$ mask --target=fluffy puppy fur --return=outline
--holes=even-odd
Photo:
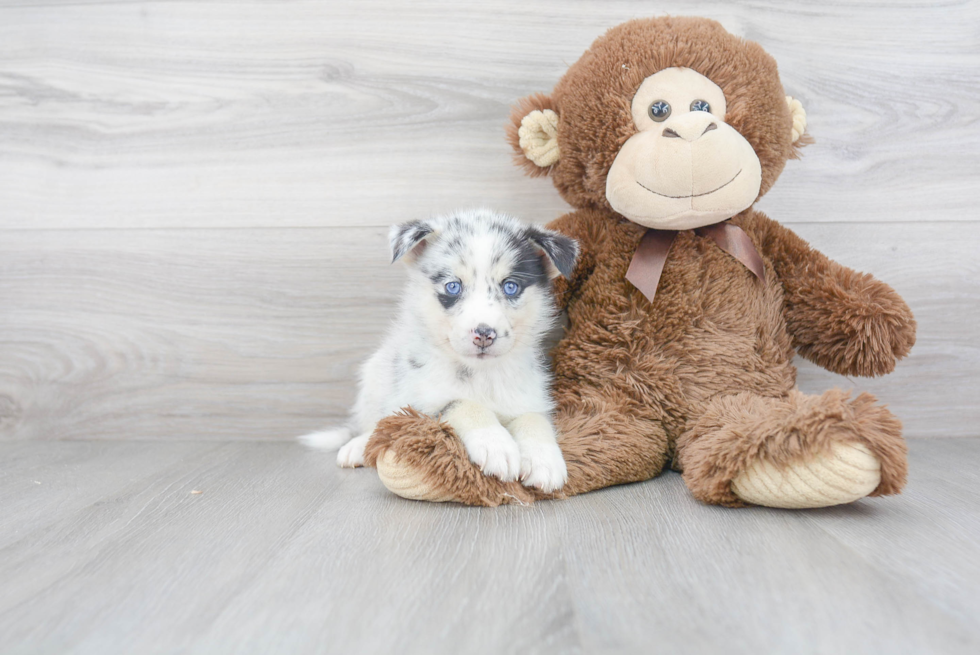
[[[449,423],[461,438],[469,457],[484,473],[506,481],[521,480],[525,485],[550,492],[562,488],[568,473],[552,427],[551,379],[543,341],[557,317],[550,282],[559,275],[570,276],[579,250],[575,240],[488,210],[475,210],[393,226],[389,234],[393,261],[407,261],[409,277],[398,314],[381,347],[366,362],[361,371],[358,395],[347,426],[299,438],[309,446],[324,449],[339,448],[338,465],[353,468],[364,464],[364,448],[379,421],[407,407]]]

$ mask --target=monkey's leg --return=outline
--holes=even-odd
[[[677,457],[685,482],[696,498],[706,503],[733,506],[752,504],[786,508],[823,507],[851,502],[863,497],[898,493],[904,485],[907,467],[905,443],[901,436],[901,423],[868,393],[851,400],[842,390],[832,389],[819,396],[808,396],[794,389],[784,398],[769,398],[746,393],[716,398],[709,402],[702,416],[690,421],[688,430],[677,439]]]
[[[568,470],[568,482],[562,490],[562,496],[571,496],[606,487],[651,479],[659,474],[669,462],[669,446],[666,434],[659,421],[645,414],[642,407],[630,402],[626,397],[608,390],[584,390],[573,402],[568,402],[556,413],[555,422],[559,435],[558,439]]]
[[[381,421],[366,448],[366,465],[377,467],[382,482],[393,492],[403,497],[437,502],[452,501],[472,505],[493,506],[510,503],[528,503],[536,499],[565,497],[613,485],[649,479],[660,473],[667,461],[668,447],[666,435],[658,422],[640,417],[605,391],[579,396],[556,413],[554,421],[559,435],[558,442],[567,465],[568,481],[562,489],[552,493],[527,488],[516,482],[505,482],[486,476],[470,461],[464,446],[450,426],[409,410]]]
[[[375,466],[382,482],[390,491],[404,498],[434,502],[457,502],[469,505],[492,506],[510,503],[526,504],[534,501],[534,492],[515,481],[504,482],[497,478],[485,475],[470,459],[465,446],[451,425],[406,408],[400,413],[381,420],[366,447],[365,460],[366,466]]]

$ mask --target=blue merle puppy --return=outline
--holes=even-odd
[[[483,208],[394,226],[390,230],[392,261],[407,261],[409,278],[397,317],[380,348],[362,366],[357,399],[349,422],[343,427],[300,437],[309,446],[331,450],[339,447],[338,464],[345,467],[362,466],[366,444],[378,421],[406,406],[449,422],[462,440],[471,459],[486,474],[507,481],[520,479],[523,484],[549,492],[562,488],[568,476],[551,419],[553,405],[544,339],[558,317],[551,291],[551,281],[559,275],[570,276],[578,254],[578,243],[565,236]]]

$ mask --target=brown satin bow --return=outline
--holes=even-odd
[[[670,248],[678,231],[648,229],[642,238],[626,274],[626,279],[634,285],[651,303],[654,299]],[[728,222],[723,222],[698,228],[694,231],[701,236],[710,238],[723,250],[745,265],[759,280],[765,282],[765,271],[762,259],[748,235],[741,228]]]

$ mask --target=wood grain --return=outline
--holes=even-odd
[[[328,456],[304,450],[295,443],[86,442],[0,442],[3,539],[0,551],[0,651],[19,653],[348,653],[620,653],[656,651],[698,653],[974,653],[980,646],[980,630],[976,625],[980,523],[975,497],[961,494],[972,482],[980,439],[912,440],[910,485],[902,496],[816,511],[733,510],[697,504],[674,472],[648,482],[608,489],[565,501],[488,510],[404,501],[387,493],[372,470],[339,470]],[[99,470],[114,472],[110,480],[91,474]]]
[[[355,365],[376,344],[397,297],[401,275],[385,264],[384,228],[392,222],[483,203],[544,223],[568,209],[547,181],[526,179],[511,163],[501,128],[516,98],[548,90],[604,28],[650,12],[713,16],[733,32],[762,43],[778,60],[786,91],[804,101],[816,140],[759,206],[844,263],[875,273],[906,295],[919,319],[919,344],[895,374],[878,380],[847,380],[801,362],[800,386],[813,393],[833,385],[870,390],[892,406],[912,435],[976,436],[980,371],[977,270],[980,161],[980,3],[822,1],[819,6],[777,1],[603,2],[389,2],[149,2],[9,0],[0,4],[0,439],[249,439],[286,437],[340,419],[352,399]]]
[[[816,143],[801,162],[792,162],[763,206],[781,221],[867,221],[978,220],[974,193],[980,170],[980,51],[974,27],[980,18],[977,2],[828,2],[813,6],[790,2],[663,2],[654,7],[637,2],[566,2],[403,3],[375,0],[351,4],[311,2],[167,2],[3,3],[0,14],[0,228],[371,226],[482,201],[544,222],[567,208],[547,181],[524,179],[512,165],[502,131],[512,103],[528,93],[550,90],[563,72],[606,27],[653,12],[713,16],[735,33],[760,42],[778,59],[786,92],[803,100]]]
[[[120,494],[143,476],[175,466],[180,467],[217,449],[219,443],[188,443],[175,447],[150,442],[114,444],[107,442],[76,441],[64,443],[63,447],[39,450],[31,446],[31,442],[8,443],[3,450],[3,465],[0,474],[0,549],[28,540],[32,548],[52,550],[57,544],[49,538],[54,534],[49,530],[60,518],[82,512],[94,505],[99,507],[106,496]],[[2,561],[9,571],[16,570],[19,562],[13,556]],[[61,543],[61,547],[73,548],[78,543]],[[8,595],[2,594],[0,602],[10,601]],[[29,549],[23,549],[22,554],[27,555]]]
[[[0,246],[0,296],[6,309],[0,316],[5,355],[0,361],[0,402],[3,408],[2,434],[19,438],[139,438],[290,437],[344,415],[353,398],[353,381],[358,363],[379,342],[403,282],[396,267],[389,267],[384,230],[343,228],[319,230],[165,231],[81,231],[68,246],[59,234],[46,231],[13,232]]]
[[[958,652],[974,640],[970,621],[959,618],[973,606],[975,594],[967,581],[975,579],[972,565],[962,567],[960,558],[952,558],[949,565],[961,572],[955,587],[956,600],[943,595],[950,590],[922,593],[929,583],[920,577],[922,569],[942,565],[928,549],[918,548],[906,558],[896,552],[907,540],[893,538],[908,528],[905,515],[926,513],[905,498],[869,501],[817,513],[781,512],[757,507],[744,512],[704,506],[693,499],[676,473],[630,488],[631,494],[615,488],[588,494],[575,508],[588,524],[602,526],[601,530],[570,529],[565,542],[574,595],[578,614],[588,618],[579,625],[586,652],[637,652],[652,644],[666,652],[822,653],[845,652],[893,653]],[[823,523],[864,517],[864,523],[853,528],[868,544],[856,544],[822,530]],[[977,547],[966,543],[973,528],[956,532],[965,538],[942,544],[942,552],[972,553]],[[920,566],[900,568],[879,567],[878,559],[909,558],[926,557]],[[930,626],[921,635],[907,629],[909,625]],[[966,596],[968,605],[955,604]]]
[[[84,230],[73,233],[70,243],[57,231],[12,232],[0,245],[0,342],[6,355],[0,359],[0,439],[144,438],[286,438],[342,419],[353,399],[356,366],[378,343],[390,320],[403,280],[401,265],[388,266],[386,236],[381,228],[245,230]],[[980,267],[975,256],[980,227],[969,222],[894,226],[887,233],[872,225],[797,225],[800,234],[838,260],[881,276],[907,298],[919,321],[919,340],[911,356],[891,375],[875,380],[840,378],[801,360],[800,388],[816,394],[833,385],[875,392],[905,422],[907,435],[920,436],[975,436],[980,414],[975,401],[980,368]]]
[[[976,436],[980,413],[975,399],[980,396],[980,286],[980,267],[976,255],[980,246],[980,226],[972,223],[931,223],[914,226],[893,225],[886,228],[846,224],[794,224],[794,229],[814,246],[836,260],[857,270],[869,272],[890,284],[906,299],[915,314],[917,325],[917,342],[910,356],[898,364],[894,373],[876,379],[840,377],[797,357],[799,387],[806,392],[818,393],[832,386],[875,393],[904,422],[906,434],[914,436]]]

